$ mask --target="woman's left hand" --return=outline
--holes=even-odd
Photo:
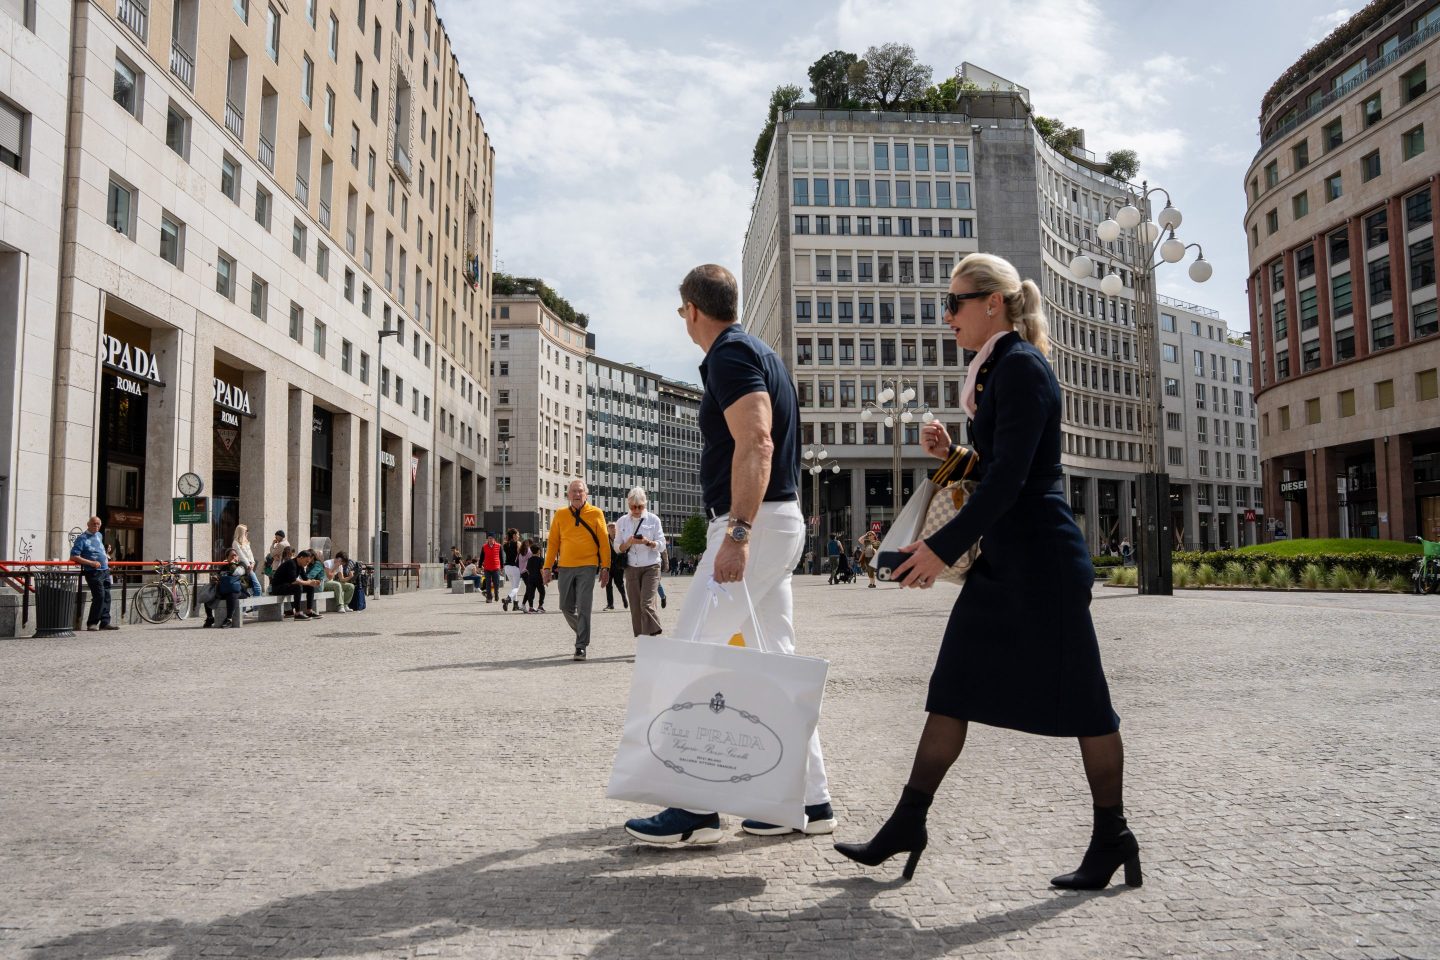
[[[909,554],[909,558],[898,567],[892,577],[900,586],[927,589],[932,586],[936,578],[948,565],[931,550],[925,542],[921,540],[900,548],[901,552]]]

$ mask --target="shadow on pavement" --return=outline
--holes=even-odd
[[[426,672],[446,670],[472,670],[482,672],[488,672],[508,670],[527,670],[568,665],[575,665],[577,669],[584,669],[581,665],[575,664],[571,654],[558,654],[553,656],[501,661],[482,661],[463,663],[433,665],[406,669],[399,672]],[[588,664],[618,662],[634,663],[634,655],[618,655],[609,657],[591,657],[584,662]]]
[[[136,955],[166,949],[165,960],[192,960],[222,954],[275,959],[405,952],[421,945],[477,931],[487,931],[491,948],[507,942],[522,952],[516,933],[542,933],[551,942],[574,931],[595,931],[605,936],[589,953],[596,958],[664,957],[695,953],[729,956],[787,952],[798,942],[822,942],[826,955],[873,956],[892,953],[902,943],[906,958],[935,958],[963,946],[1009,936],[1053,919],[1099,895],[1054,894],[1029,905],[960,924],[917,929],[909,918],[874,907],[873,898],[902,884],[861,877],[832,880],[815,885],[834,894],[822,902],[788,914],[739,903],[761,896],[767,887],[763,877],[736,875],[737,860],[755,853],[752,847],[732,843],[705,852],[717,875],[631,875],[652,860],[628,845],[615,846],[615,828],[553,836],[531,847],[491,853],[447,867],[367,885],[307,893],[261,904],[246,912],[194,923],[169,918],[80,931],[30,948],[31,957],[59,960]],[[524,862],[535,855],[580,850],[589,856],[560,862]]]

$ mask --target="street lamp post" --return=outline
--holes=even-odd
[[[817,521],[815,525],[815,545],[812,555],[814,559],[814,573],[819,573],[818,562],[821,555],[820,526],[818,520],[820,513],[820,478],[823,471],[828,469],[834,474],[838,474],[840,470],[839,462],[835,460],[826,460],[829,452],[824,447],[811,444],[804,449],[802,456],[812,480],[812,508]]]
[[[502,434],[499,438],[498,446],[499,460],[501,467],[502,523],[501,528],[501,539],[504,540],[504,534],[508,527],[507,509],[508,499],[508,471],[510,435]]]
[[[1192,281],[1203,284],[1214,273],[1199,244],[1186,244],[1175,235],[1183,217],[1166,190],[1142,183],[1138,191],[1131,187],[1123,198],[1113,198],[1106,203],[1107,218],[1095,227],[1098,240],[1082,240],[1069,266],[1076,279],[1095,277],[1097,264],[1106,261],[1119,266],[1105,271],[1099,285],[1103,294],[1116,297],[1125,287],[1123,272],[1130,273],[1134,289],[1141,403],[1141,432],[1145,471],[1141,476],[1139,503],[1141,527],[1138,546],[1138,582],[1140,594],[1171,595],[1172,585],[1169,478],[1165,468],[1163,393],[1158,338],[1158,305],[1155,271],[1163,263],[1179,263],[1193,246],[1198,252],[1187,273]],[[1162,193],[1166,203],[1155,222],[1150,219],[1150,197]],[[1111,207],[1124,203],[1110,217]]]
[[[891,428],[892,464],[892,508],[891,523],[897,517],[903,502],[903,486],[901,480],[901,455],[903,426],[918,418],[922,423],[928,423],[936,417],[926,404],[915,402],[916,392],[913,386],[906,385],[899,379],[882,381],[883,388],[877,396],[877,402],[866,406],[861,412],[862,419],[881,418],[885,427]]]
[[[382,448],[381,403],[383,395],[383,346],[386,338],[399,336],[399,330],[386,327],[378,331],[377,359],[375,375],[376,379],[375,436],[373,455],[375,476],[375,489],[373,511],[374,526],[373,535],[373,559],[374,575],[376,579],[375,586],[378,591],[381,557],[381,495],[383,471]]]

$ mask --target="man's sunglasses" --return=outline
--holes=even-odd
[[[983,292],[972,292],[968,293],[947,293],[945,300],[945,312],[948,314],[957,314],[964,301],[981,298],[989,296],[989,293]]]

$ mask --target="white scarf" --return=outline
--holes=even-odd
[[[1012,332],[1012,330],[1005,330],[992,335],[981,348],[969,365],[962,392],[961,401],[963,407],[973,419],[976,414],[978,403],[976,397],[976,382],[981,367],[991,354],[998,340]]]

